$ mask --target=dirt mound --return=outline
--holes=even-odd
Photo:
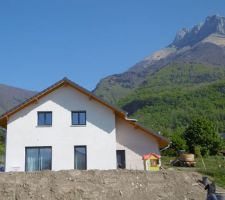
[[[29,199],[39,200],[117,200],[121,199],[126,200],[176,200],[204,200],[206,196],[204,189],[196,182],[202,178],[198,173],[173,171],[155,172],[156,173],[141,171],[115,170],[103,171],[93,170],[95,171],[72,171],[63,171],[55,172],[47,171],[43,172],[27,173],[18,172],[16,173],[4,173],[0,174],[0,200],[31,200]]]

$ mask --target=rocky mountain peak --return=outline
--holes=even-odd
[[[111,75],[101,80],[94,91],[95,94],[103,98],[111,103],[114,103],[132,93],[139,88],[146,87],[155,75],[164,69],[165,74],[168,74],[166,69],[175,64],[176,64],[182,69],[186,65],[191,66],[196,64],[197,66],[200,64],[204,66],[221,67],[222,69],[225,65],[225,17],[214,15],[206,18],[205,21],[196,25],[190,29],[184,28],[177,32],[177,34],[172,44],[146,57],[142,60],[134,65],[125,72],[121,74]],[[204,74],[204,70],[200,72],[203,73],[202,80],[208,80],[215,75],[208,74],[210,76]],[[214,68],[210,73],[214,74]],[[161,77],[160,81],[165,79]],[[191,67],[189,71],[192,71]],[[187,82],[191,80],[187,79]],[[172,81],[175,76],[173,76]]]
[[[183,28],[177,32],[175,38],[174,42],[175,41],[179,41],[182,40],[189,31],[189,29],[185,28]]]
[[[220,16],[216,15],[212,15],[214,16],[208,16],[203,23],[198,24],[194,26],[194,27],[190,29],[184,28],[178,31],[174,40],[169,46],[171,47],[172,46],[179,48],[183,48],[185,46],[192,46],[198,42],[199,42],[207,37],[212,34],[216,34],[225,35],[225,17]]]
[[[207,29],[211,29],[212,33],[225,34],[225,17],[220,16],[216,15],[211,16],[207,17],[205,21],[204,26],[203,28]]]

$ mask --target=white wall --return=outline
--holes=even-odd
[[[116,132],[117,150],[125,150],[126,168],[129,169],[140,170],[144,170],[144,166],[142,158],[143,154],[154,153],[160,154],[159,150],[158,143],[150,134],[146,133],[139,129],[133,128],[135,127],[128,122],[123,119],[119,118],[117,118],[116,123]]]
[[[39,100],[37,104],[34,104],[22,110],[11,117],[10,117],[7,129],[6,160],[6,171],[12,171],[16,169],[19,171],[25,171],[25,147],[34,146],[52,146],[52,170],[73,169],[74,167],[74,145],[87,145],[87,169],[116,169],[116,147],[115,124],[115,115],[113,111],[93,100],[89,100],[87,96],[68,86],[58,89],[47,96]],[[71,126],[71,111],[75,111],[78,110],[87,110],[87,125],[79,127]],[[52,111],[52,127],[37,127],[37,111]]]

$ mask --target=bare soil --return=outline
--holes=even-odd
[[[152,172],[140,171],[118,170],[100,171],[96,170],[86,171],[80,171],[71,170],[67,171],[61,171],[55,172],[49,171],[29,173],[20,172],[10,173],[0,173],[0,200],[28,200],[32,199],[37,200],[121,200],[169,200],[206,200],[206,192],[198,181],[203,178],[200,174],[192,172],[170,171]]]

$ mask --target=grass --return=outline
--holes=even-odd
[[[205,175],[212,177],[213,179],[216,183],[224,188],[225,188],[225,161],[224,157],[220,156],[213,156],[215,157],[211,157],[203,158],[204,161],[206,166],[206,170],[204,169],[203,164],[199,159],[197,161],[196,168],[198,168],[198,172],[199,172]]]
[[[189,171],[193,171],[201,173],[202,175],[209,176],[209,179],[210,177],[211,181],[215,181],[216,184],[224,188],[225,188],[225,158],[222,156],[211,156],[203,158],[206,167],[206,171],[205,169],[201,159],[200,158],[196,158],[196,167],[192,168],[188,168],[174,167],[173,165],[173,168],[179,168],[179,170]],[[172,166],[170,164],[170,160],[171,160],[175,159],[172,157],[163,156],[162,159],[163,167],[167,168]]]

